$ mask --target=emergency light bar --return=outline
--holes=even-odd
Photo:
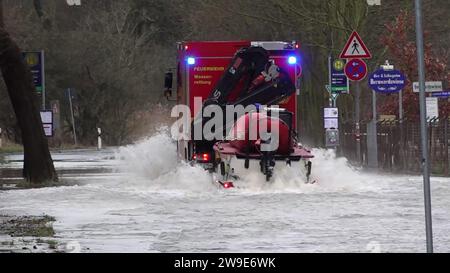
[[[188,65],[194,65],[196,61],[195,58],[191,57],[188,57],[187,60]]]
[[[292,64],[296,64],[297,62],[297,57],[295,56],[290,56],[288,59],[288,63],[292,65]]]

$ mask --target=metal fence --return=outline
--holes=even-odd
[[[410,173],[419,173],[421,170],[421,151],[420,122],[404,120],[386,120],[377,122],[378,164],[379,169],[395,172]],[[428,122],[430,162],[432,174],[436,174],[449,176],[449,145],[450,137],[449,133],[450,121],[447,117],[446,119],[433,119]],[[367,132],[368,122],[361,122],[360,131],[360,141],[361,149],[360,156],[357,155],[357,137],[355,133],[355,124],[350,122],[341,123],[340,138],[341,144],[338,150],[339,154],[346,157],[352,162],[362,166],[367,166],[368,162]]]

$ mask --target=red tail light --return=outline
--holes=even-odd
[[[205,161],[209,161],[210,159],[210,158],[209,154],[205,153],[203,153],[202,156],[202,160]]]
[[[211,157],[209,153],[203,153],[199,154],[194,154],[193,156],[193,160],[196,160],[204,162],[206,161],[210,161]]]

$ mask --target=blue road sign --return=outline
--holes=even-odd
[[[434,97],[439,97],[446,98],[450,97],[450,91],[443,91],[441,92],[435,92],[431,93],[431,96]]]
[[[360,81],[366,77],[367,73],[367,66],[365,62],[363,60],[359,59],[350,59],[344,68],[345,74],[350,80],[355,81]]]
[[[370,88],[377,92],[384,93],[391,93],[398,92],[404,88],[406,84],[406,79],[404,75],[400,71],[396,70],[387,70],[379,69],[370,75],[368,83]]]
[[[349,82],[344,70],[346,62],[346,61],[342,59],[338,59],[330,58],[329,60],[330,82],[330,90],[331,94],[345,94],[349,93]]]
[[[41,51],[37,51],[33,52],[23,52],[23,59],[30,69],[33,78],[33,82],[38,93],[42,93],[44,88],[44,61],[43,52]]]

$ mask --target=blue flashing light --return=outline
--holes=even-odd
[[[297,57],[295,56],[290,56],[288,59],[288,63],[292,65],[292,64],[296,64],[297,62]]]
[[[191,57],[188,57],[187,60],[188,65],[194,65],[196,61],[195,58]]]

